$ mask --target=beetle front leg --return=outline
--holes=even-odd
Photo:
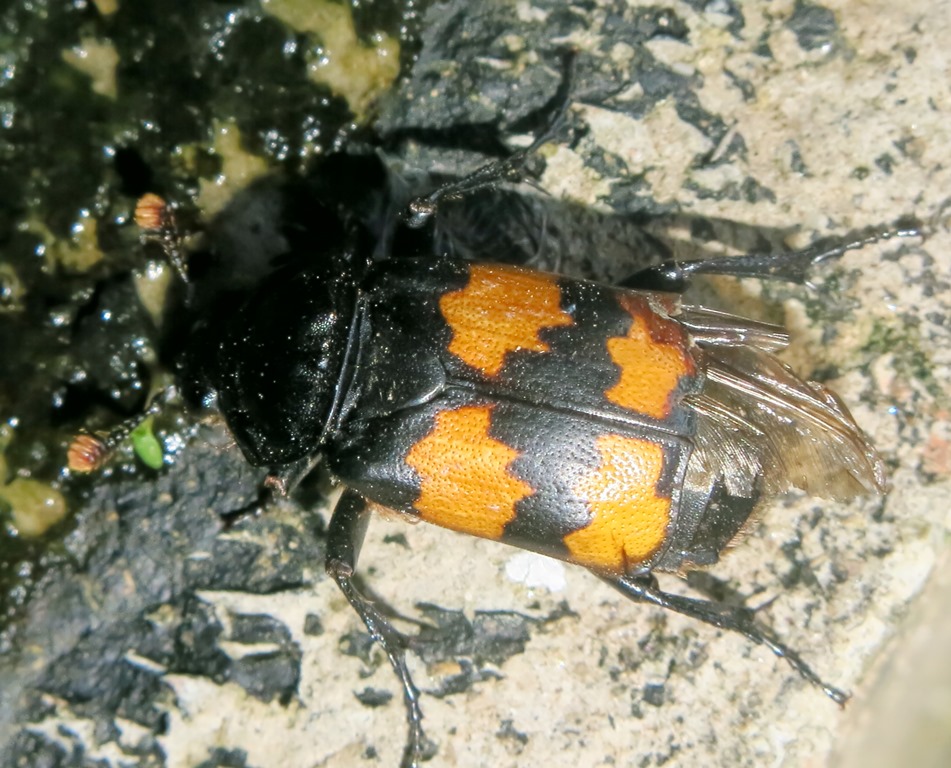
[[[850,695],[824,682],[794,650],[779,641],[767,630],[755,622],[752,611],[748,608],[729,606],[718,602],[689,598],[664,592],[659,587],[655,578],[648,574],[641,576],[630,576],[603,579],[628,597],[638,602],[646,602],[679,613],[720,628],[739,632],[755,643],[766,645],[777,656],[784,659],[804,678],[821,689],[828,697],[843,707]]]
[[[350,489],[344,491],[333,512],[328,531],[326,569],[363,621],[372,638],[383,648],[402,686],[405,706],[407,711],[408,737],[401,762],[401,768],[416,768],[421,757],[424,738],[418,690],[415,686],[405,660],[406,639],[358,589],[353,580],[357,559],[368,525],[371,512],[365,499]]]

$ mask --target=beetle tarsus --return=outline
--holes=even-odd
[[[419,703],[419,692],[414,683],[405,659],[407,640],[367,598],[356,587],[353,578],[360,548],[368,526],[370,511],[365,500],[355,492],[346,489],[338,502],[329,524],[326,569],[362,620],[371,636],[383,649],[402,686],[408,729],[407,743],[400,764],[400,768],[417,768],[423,752],[425,737],[422,725],[423,716]]]
[[[849,698],[849,694],[827,683],[818,676],[796,651],[785,645],[754,620],[752,609],[740,606],[731,606],[716,602],[686,597],[665,592],[659,588],[657,581],[652,575],[638,575],[604,580],[634,601],[649,603],[687,616],[716,627],[740,633],[755,643],[765,645],[778,657],[785,659],[803,678],[819,688],[838,705],[843,706]]]

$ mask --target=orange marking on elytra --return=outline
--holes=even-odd
[[[467,406],[437,413],[433,430],[412,447],[405,462],[417,472],[421,480],[420,495],[414,506],[423,520],[450,529],[489,539],[500,539],[505,526],[516,516],[515,504],[533,492],[532,487],[511,474],[507,467],[520,454],[509,446],[488,435],[492,407]]]
[[[448,350],[467,364],[489,376],[496,376],[502,368],[507,353],[522,350],[548,352],[549,346],[538,337],[542,329],[573,324],[573,318],[559,307],[561,296],[555,276],[515,267],[498,265],[471,265],[469,283],[463,289],[448,293],[440,299],[440,309],[453,334]]]
[[[670,520],[671,499],[657,496],[656,488],[663,470],[664,453],[661,445],[645,440],[611,434],[598,437],[596,444],[601,457],[600,466],[582,478],[572,490],[586,501],[593,518],[588,525],[564,537],[564,542],[570,551],[572,560],[603,573],[623,574],[631,567],[647,560],[663,543]]]
[[[687,351],[685,333],[675,322],[659,315],[650,309],[648,302],[623,294],[620,299],[622,305],[633,318],[627,336],[610,338],[606,345],[612,360],[620,369],[619,382],[605,393],[608,399],[617,405],[657,419],[669,417],[672,405],[672,396],[682,377],[693,374],[696,367]]]

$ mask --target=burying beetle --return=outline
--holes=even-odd
[[[419,695],[403,656],[407,640],[353,582],[358,556],[373,506],[584,566],[628,597],[672,610],[764,644],[840,706],[848,695],[823,681],[797,653],[755,622],[749,609],[663,592],[653,575],[712,565],[749,525],[764,502],[790,488],[837,500],[885,490],[883,464],[840,400],[820,384],[802,380],[773,355],[789,342],[783,328],[684,303],[679,298],[694,274],[709,273],[803,282],[811,265],[885,237],[918,233],[909,226],[823,249],[666,263],[637,272],[617,285],[604,285],[529,269],[443,257],[370,258],[363,244],[337,251],[316,265],[292,263],[269,276],[226,326],[207,369],[227,424],[250,463],[271,468],[267,488],[286,494],[321,461],[345,488],[328,529],[327,570],[385,652],[402,685],[409,731],[401,766],[417,766],[425,745]],[[445,201],[465,196],[520,175],[525,160],[551,135],[547,130],[530,147],[412,203],[408,223],[423,226]],[[168,207],[156,196],[145,196],[137,209],[138,223],[159,238],[180,274],[185,275],[180,237]],[[105,438],[81,435],[70,448],[70,467],[81,472],[95,468],[133,425],[130,421]]]

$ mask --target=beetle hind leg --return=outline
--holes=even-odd
[[[901,237],[917,237],[923,235],[923,225],[913,220],[902,220],[889,227],[868,228],[848,238],[826,239],[801,250],[746,254],[735,256],[720,256],[684,261],[671,260],[644,269],[619,282],[621,287],[682,293],[696,274],[715,274],[777,280],[800,284],[808,284],[808,275],[813,266],[875,243]]]
[[[422,755],[425,738],[422,726],[422,714],[419,704],[419,694],[405,660],[406,637],[396,629],[371,601],[360,592],[353,580],[356,564],[369,521],[370,511],[366,500],[354,491],[345,490],[334,510],[328,530],[326,569],[361,618],[374,641],[378,642],[386,654],[402,686],[407,715],[408,737],[399,768],[416,768]]]
[[[755,621],[751,609],[727,605],[717,602],[685,597],[665,592],[660,589],[655,578],[649,574],[644,576],[627,576],[603,579],[631,599],[661,607],[685,615],[716,627],[741,633],[751,641],[767,646],[775,655],[786,660],[803,678],[820,688],[828,697],[841,706],[848,700],[849,694],[823,681],[800,656],[797,652],[782,643],[770,632]]]

